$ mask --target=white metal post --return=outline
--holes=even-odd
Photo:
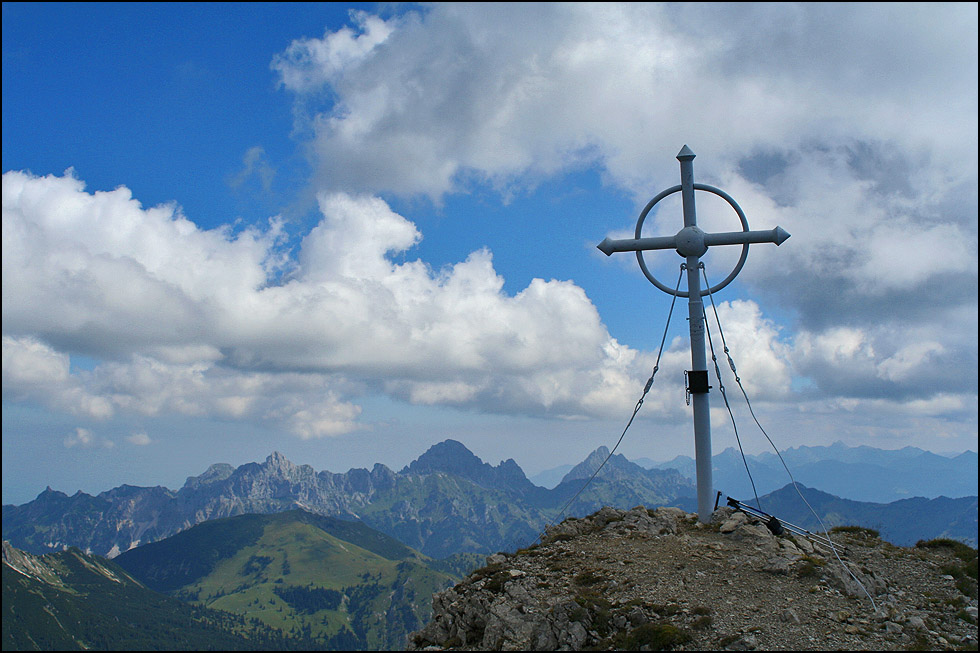
[[[707,392],[691,394],[694,424],[698,517],[701,522],[709,522],[713,506],[713,495],[709,396]],[[689,300],[689,321],[692,371],[707,371],[705,344],[705,332],[703,303],[701,297],[700,268],[700,253],[692,253],[686,257]],[[696,218],[693,160],[696,155],[686,147],[676,157],[680,162],[684,227],[697,229]]]

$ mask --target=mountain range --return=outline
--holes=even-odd
[[[691,459],[675,458],[676,468],[646,469],[602,446],[569,471],[553,490],[534,485],[512,459],[493,466],[480,460],[458,441],[449,440],[436,444],[398,473],[379,463],[371,469],[352,469],[345,473],[317,472],[309,465],[295,465],[276,451],[262,463],[249,463],[236,468],[226,464],[213,464],[202,475],[188,478],[181,489],[124,485],[93,496],[80,492],[70,496],[48,488],[27,505],[3,507],[3,537],[18,548],[37,554],[61,550],[70,546],[112,558],[138,545],[160,540],[207,520],[243,514],[267,514],[296,509],[361,522],[436,560],[459,554],[514,550],[534,542],[544,526],[562,517],[586,515],[603,506],[672,505],[690,509],[695,492]],[[959,477],[973,475],[974,501],[976,494],[976,454],[969,452],[952,459],[909,448],[895,452],[835,445],[823,448],[800,448],[783,454],[801,485],[821,468],[844,470],[821,475],[824,480],[860,477],[869,468],[891,469],[891,486],[917,487],[925,482],[915,476],[945,477],[944,482],[962,487]],[[885,507],[896,503],[860,501],[828,491],[825,485],[817,483],[808,486],[849,503],[839,503],[828,517],[836,523],[862,523],[888,533],[901,533],[899,544],[943,536],[975,543],[977,538],[976,512],[962,516],[970,497],[903,499],[900,510]],[[729,495],[751,503],[755,494],[734,477],[742,458],[732,449],[716,456],[715,486]],[[760,498],[771,485],[766,474],[754,474]],[[608,458],[599,475],[579,494],[588,478]],[[904,515],[909,523],[894,527],[889,524]],[[779,459],[757,456],[764,463]],[[860,481],[850,478],[852,488]],[[806,507],[800,501],[794,510]]]
[[[486,553],[527,548],[548,525],[607,506],[624,510],[636,506],[675,506],[694,511],[694,483],[676,469],[646,469],[602,446],[568,471],[553,490],[534,485],[512,459],[493,466],[482,461],[457,441],[447,440],[434,446],[398,473],[382,465],[335,474],[292,463],[279,453],[239,467],[216,463],[175,491],[160,487],[121,486],[93,496],[78,492],[73,497],[49,488],[23,506],[3,506],[4,568],[4,648],[252,648],[399,649],[430,614],[429,596],[479,567]],[[876,529],[885,540],[904,546],[941,537],[977,545],[977,497],[918,497],[883,503],[851,500],[800,484],[782,487],[758,497],[762,509],[805,529],[850,525]],[[128,613],[128,626],[113,627],[112,604],[117,601],[139,603],[143,611]],[[158,627],[133,628],[142,621],[169,625],[170,633],[141,643],[140,632],[158,633]],[[866,465],[875,452],[848,452],[854,465]],[[755,506],[753,494],[738,497]]]
[[[978,496],[953,498],[941,497],[930,499],[918,497],[886,503],[853,501],[798,484],[796,489],[791,485],[761,496],[759,500],[763,510],[783,520],[814,532],[822,532],[821,520],[826,528],[854,525],[872,529],[878,532],[883,540],[899,546],[911,547],[921,540],[948,538],[976,547],[978,532]],[[742,502],[754,507],[756,503],[753,498]],[[820,521],[814,516],[814,512],[820,516]],[[799,497],[802,493],[806,503]]]
[[[459,553],[510,550],[533,543],[544,525],[557,518],[562,507],[568,504],[563,515],[584,515],[608,504],[636,504],[667,505],[694,494],[694,485],[675,470],[646,470],[617,455],[612,457],[600,476],[581,494],[583,470],[596,467],[609,451],[601,447],[552,490],[533,485],[512,459],[493,466],[483,462],[457,441],[447,440],[434,446],[398,473],[378,463],[371,469],[354,469],[342,474],[314,470],[310,465],[295,465],[276,451],[262,463],[250,463],[234,468],[226,464],[213,464],[200,476],[188,478],[181,490],[124,485],[93,496],[80,492],[70,496],[48,488],[27,505],[3,507],[3,537],[18,548],[35,553],[58,551],[69,545],[112,558],[134,547],[159,540],[211,519],[251,513],[264,514],[297,509],[361,522],[433,558],[442,559]]]
[[[943,456],[914,447],[886,450],[865,446],[853,447],[837,442],[830,446],[798,447],[781,452],[782,461],[772,452],[746,456],[744,462],[737,449],[729,448],[712,457],[713,485],[731,496],[752,497],[753,490],[746,471],[746,462],[759,495],[772,492],[791,482],[783,461],[797,482],[837,496],[858,501],[886,503],[917,497],[931,499],[943,496],[953,498],[977,495],[978,469],[978,453],[969,451],[953,456]],[[695,479],[695,460],[687,456],[679,456],[667,462],[657,463],[646,458],[633,461],[647,469],[676,469],[688,479]]]

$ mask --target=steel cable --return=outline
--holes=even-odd
[[[645,385],[641,396],[637,402],[632,414],[618,440],[607,456],[582,486],[563,506],[556,517],[547,523],[536,539],[537,542],[546,534],[547,529],[559,521],[561,517],[569,507],[593,481],[599,472],[612,457],[632,424],[653,384],[657,373],[676,300],[676,291],[679,287],[686,266],[682,264],[672,300],[655,364],[651,374]]]
[[[800,490],[797,483],[784,459],[776,446],[757,418],[737,371],[724,335],[717,309],[713,298],[713,294],[709,292],[709,296],[724,349],[731,370],[745,400],[751,416],[773,449],[788,475],[796,492],[818,522],[825,533],[831,549],[840,564],[855,582],[860,586],[871,602],[873,609],[877,611],[876,603],[868,590],[843,561],[838,554],[837,547],[830,538],[830,532]],[[706,286],[710,289],[703,263],[700,266]],[[726,397],[726,406],[729,404]],[[754,481],[752,490],[755,490]],[[707,324],[707,315],[705,319]],[[756,498],[758,504],[758,496]]]

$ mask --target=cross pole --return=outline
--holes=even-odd
[[[734,200],[721,190],[707,185],[694,183],[693,160],[696,156],[685,144],[676,157],[680,163],[681,184],[665,190],[651,200],[640,214],[633,239],[614,240],[607,238],[597,247],[608,256],[616,252],[635,251],[641,268],[647,278],[661,290],[672,295],[689,298],[689,316],[692,368],[687,374],[687,390],[691,397],[695,437],[698,519],[703,523],[709,522],[713,511],[710,426],[707,366],[705,347],[704,309],[701,297],[727,286],[739,273],[746,259],[750,243],[774,243],[778,246],[791,235],[778,227],[768,231],[750,231],[744,213]],[[707,191],[722,197],[734,208],[743,226],[742,232],[705,233],[696,225],[695,190]],[[678,191],[682,193],[683,219],[684,227],[673,236],[641,238],[642,225],[648,213],[660,200]],[[649,272],[641,252],[661,249],[675,249],[686,261],[688,291],[679,291],[664,285]],[[728,277],[713,287],[701,289],[700,260],[710,246],[742,244],[742,256]]]

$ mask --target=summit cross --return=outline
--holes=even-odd
[[[689,316],[692,368],[687,374],[687,390],[692,402],[695,440],[698,517],[701,523],[709,523],[713,510],[708,372],[705,349],[704,307],[701,297],[716,292],[731,283],[741,270],[746,260],[750,243],[774,243],[778,246],[791,235],[778,226],[771,230],[750,231],[743,211],[730,196],[718,188],[694,182],[693,161],[696,155],[685,144],[676,157],[680,163],[681,184],[664,190],[649,202],[639,216],[633,239],[613,240],[607,237],[597,248],[608,256],[616,252],[635,251],[643,274],[659,289],[671,295],[689,298]],[[696,225],[695,191],[710,192],[726,200],[739,217],[743,230],[738,232],[706,233]],[[641,234],[643,223],[649,212],[659,201],[679,190],[682,194],[683,220],[684,227],[673,236],[642,238]],[[642,251],[673,249],[686,260],[688,291],[682,291],[665,286],[647,269]],[[710,246],[742,244],[742,252],[738,262],[728,277],[714,286],[702,289],[699,273],[702,266],[700,259]]]

